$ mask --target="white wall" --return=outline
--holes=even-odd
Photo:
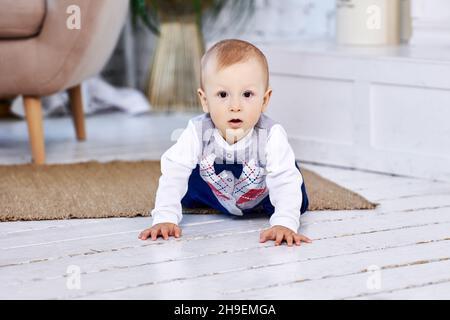
[[[412,0],[412,10],[413,26],[414,32],[411,41],[412,45],[450,45],[450,1],[446,0]]]
[[[263,42],[270,42],[289,39],[296,40],[300,39],[329,37],[330,38],[334,36],[335,22],[335,0],[284,0],[280,1],[268,0],[255,0],[255,10],[252,16],[245,21],[243,28],[238,27],[236,28],[230,27],[229,17],[230,15],[229,10],[224,10],[218,18],[212,25],[207,21],[204,30],[205,37],[208,42],[218,39],[234,37],[238,37],[252,41]]]
[[[362,48],[352,47],[344,48],[325,43],[309,42],[305,45],[268,45],[262,47],[268,58],[271,69],[271,84],[273,92],[268,114],[282,123],[286,129],[297,158],[301,160],[388,173],[450,181],[450,78],[450,49],[402,47],[380,48]]]

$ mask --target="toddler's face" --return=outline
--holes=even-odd
[[[217,71],[215,60],[208,62],[204,74],[204,91],[198,88],[198,92],[204,112],[209,112],[212,120],[224,139],[230,144],[235,143],[247,134],[250,129],[253,128],[259,119],[261,114],[267,107],[272,91],[270,88],[266,88],[266,76],[263,69],[258,60],[254,58],[250,58],[249,60],[235,64]]]

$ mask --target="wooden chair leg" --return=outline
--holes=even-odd
[[[36,164],[40,165],[45,163],[45,147],[43,126],[42,111],[42,107],[40,97],[24,96],[24,105],[26,118],[28,127],[29,137],[32,155],[32,162]]]
[[[83,102],[82,97],[81,84],[76,86],[68,90],[69,93],[71,110],[77,138],[80,141],[86,140],[85,119],[84,120]]]

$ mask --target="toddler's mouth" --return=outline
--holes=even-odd
[[[229,125],[233,128],[238,128],[242,125],[243,121],[239,119],[235,118],[236,119],[232,119],[228,121]]]

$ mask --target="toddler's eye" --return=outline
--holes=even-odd
[[[244,97],[248,98],[252,96],[253,94],[254,93],[250,91],[246,91],[245,93],[244,91]]]
[[[218,94],[218,96],[222,98],[226,98],[227,97],[227,93],[224,91],[220,91]]]

